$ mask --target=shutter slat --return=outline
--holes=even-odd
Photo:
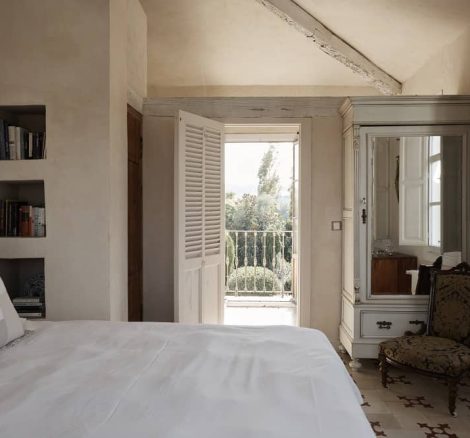
[[[190,259],[202,257],[203,253],[203,238],[202,234],[204,218],[202,194],[204,189],[203,172],[203,158],[204,130],[200,127],[195,126],[190,124],[186,124],[184,135],[184,155],[185,159],[183,168],[184,172],[184,244],[185,258]]]
[[[210,127],[198,126],[194,123],[186,122],[184,126],[184,163],[183,167],[184,175],[184,249],[186,258],[192,258],[217,254],[222,251],[221,237],[222,233],[221,227],[223,223],[222,184],[223,173],[222,168],[222,141],[223,137],[222,132]]]
[[[204,253],[207,255],[214,255],[218,254],[222,251],[221,238],[222,215],[223,213],[221,196],[222,198],[222,137],[221,133],[207,128],[205,133],[204,164],[204,191],[205,195],[204,204],[205,239],[204,244]]]

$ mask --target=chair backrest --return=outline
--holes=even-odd
[[[451,339],[470,347],[470,266],[466,263],[462,263],[455,267],[446,271],[437,271],[433,273],[431,290],[429,314],[428,335]]]
[[[441,270],[442,266],[442,256],[439,256],[432,265],[426,265],[420,264],[418,274],[418,279],[416,287],[416,292],[415,290],[416,295],[429,295],[431,288],[431,275],[434,270]]]

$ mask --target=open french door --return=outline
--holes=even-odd
[[[223,323],[224,275],[224,256],[225,252],[224,223],[224,124],[189,113],[179,111],[176,126],[175,164],[175,216],[176,220],[175,241],[175,321],[188,324],[201,323]]]

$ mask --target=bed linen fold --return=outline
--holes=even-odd
[[[280,326],[266,327],[194,326],[159,323],[130,323],[85,321],[51,323],[12,348],[0,352],[0,437],[83,438],[157,437],[172,438],[276,438],[335,437],[366,438],[374,436],[361,407],[361,395],[338,356],[325,336],[317,330]]]

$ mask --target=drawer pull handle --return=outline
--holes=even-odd
[[[367,223],[367,212],[365,208],[363,210],[362,208],[361,220],[362,218],[362,223],[365,224]]]
[[[377,321],[377,324],[379,329],[385,329],[389,330],[391,328],[392,322],[386,321]]]
[[[425,324],[425,322],[420,320],[419,320],[413,320],[408,322],[410,323],[408,324],[415,325]]]

